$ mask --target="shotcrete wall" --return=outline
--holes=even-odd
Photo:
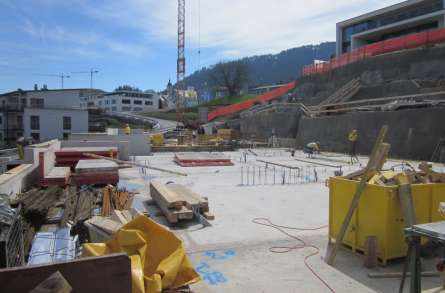
[[[261,138],[269,138],[274,131],[277,137],[284,138],[295,138],[297,134],[298,126],[301,115],[299,111],[293,111],[291,112],[277,112],[261,113],[247,117],[241,119],[240,125],[242,136],[248,138],[252,137]]]
[[[387,140],[391,145],[390,156],[395,157],[423,160],[429,160],[440,138],[445,138],[445,108],[424,108],[422,109],[413,109],[383,112],[367,112],[353,113],[335,116],[329,116],[317,118],[310,118],[304,117],[300,120],[297,139],[297,144],[300,148],[305,144],[312,141],[320,141],[323,150],[327,151],[342,152],[349,152],[349,144],[347,140],[347,134],[353,129],[359,130],[359,138],[357,148],[358,153],[362,154],[369,155],[380,128],[385,124],[389,126],[389,131]]]
[[[437,91],[442,89],[436,87],[430,88],[427,86],[418,88],[411,80],[441,80],[445,79],[445,46],[428,47],[420,48],[373,57],[359,61],[337,69],[325,74],[302,77],[297,80],[297,86],[294,93],[297,98],[307,105],[317,105],[344,85],[353,79],[359,77],[361,78],[362,88],[352,100],[367,99]]]

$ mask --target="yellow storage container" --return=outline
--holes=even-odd
[[[363,251],[368,236],[376,236],[378,240],[378,256],[384,265],[389,260],[406,256],[407,247],[404,236],[403,230],[404,228],[403,217],[398,197],[398,188],[395,186],[383,186],[368,184],[364,192],[361,197],[358,207],[354,214],[344,239],[343,243],[351,247],[353,251]],[[353,197],[359,182],[338,177],[334,177],[329,180],[330,195],[329,206],[329,240],[335,239],[340,229]],[[438,211],[439,203],[445,201],[445,184],[438,184],[416,184],[412,185],[412,193],[417,220],[418,224],[444,220]]]

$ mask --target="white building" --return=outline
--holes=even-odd
[[[162,107],[160,97],[156,92],[152,91],[141,92],[135,91],[129,91],[123,90],[104,94],[104,95],[98,97],[95,101],[95,106],[106,111],[111,112],[144,112],[157,111]]]
[[[88,132],[88,111],[79,109],[66,109],[44,108],[41,109],[37,108],[25,108],[23,117],[24,133],[24,137],[30,137],[37,141],[48,141],[56,138],[61,139],[68,139],[71,133],[84,133]]]
[[[22,136],[29,137],[34,133],[35,138],[39,137],[40,141],[57,138],[63,139],[69,131],[67,128],[64,132],[62,123],[63,117],[71,117],[73,131],[77,132],[81,131],[88,132],[88,110],[80,110],[85,107],[85,100],[90,97],[100,95],[103,91],[92,89],[60,89],[52,90],[44,89],[42,90],[29,90],[31,91],[18,90],[0,95],[0,114],[1,112],[0,135],[3,142],[14,146],[17,139]],[[32,131],[30,121],[25,119],[31,119],[30,116],[38,116],[41,127],[40,131]]]

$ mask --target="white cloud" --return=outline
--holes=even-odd
[[[400,0],[284,0],[186,0],[186,32],[187,36],[186,43],[189,48],[198,46],[198,32],[200,27],[200,43],[203,48],[215,48],[220,52],[221,56],[234,57],[256,54],[271,53],[297,46],[335,40],[335,23],[353,16],[399,2]],[[147,38],[154,38],[159,41],[164,41],[174,45],[176,41],[177,25],[177,0],[130,0],[126,1],[108,0],[104,6],[94,6],[83,0],[83,8],[86,13],[100,20],[137,29],[146,34]],[[199,26],[198,10],[201,16]]]
[[[68,29],[59,25],[52,26],[48,26],[42,23],[35,23],[26,18],[21,29],[31,36],[38,39],[44,43],[55,42],[65,45],[65,47],[69,48],[68,44],[71,45],[70,50],[78,55],[86,57],[96,57],[103,53],[102,49],[109,50],[115,53],[123,54],[131,56],[138,57],[149,52],[148,48],[141,45],[106,37],[102,35],[89,31],[83,31]]]

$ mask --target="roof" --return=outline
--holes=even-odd
[[[83,88],[73,88],[69,89],[50,89],[42,90],[44,89],[34,90],[17,90],[0,94],[0,96],[9,95],[17,93],[21,93],[38,92],[57,92],[76,91],[96,91],[102,93],[106,92],[104,91],[99,89]]]
[[[106,95],[116,95],[124,93],[140,94],[147,95],[152,95],[157,93],[155,91],[145,92],[138,91],[124,90],[118,90],[120,91],[115,91],[103,94]]]
[[[379,9],[359,16],[345,20],[341,22],[337,23],[337,26],[343,27],[344,26],[359,22],[376,16],[382,15],[382,14],[394,11],[424,2],[430,0],[408,0],[396,4]]]

